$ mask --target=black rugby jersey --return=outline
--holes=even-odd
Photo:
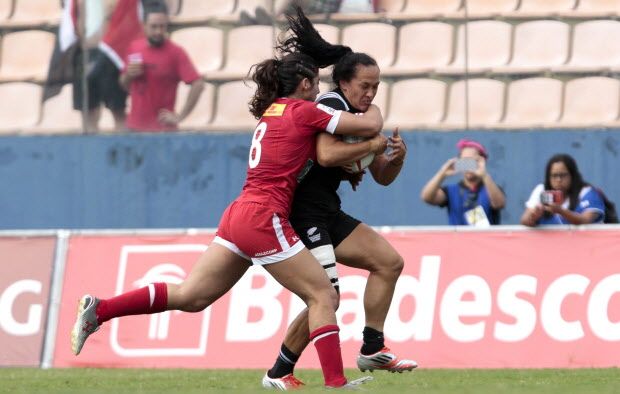
[[[297,188],[294,196],[291,213],[289,217],[291,224],[295,227],[313,226],[325,222],[332,215],[338,212],[341,206],[341,201],[337,193],[340,183],[346,173],[341,167],[324,167],[315,162],[312,168]],[[319,96],[318,102],[335,109],[355,113],[363,112],[352,107],[339,88]]]

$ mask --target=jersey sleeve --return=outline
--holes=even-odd
[[[322,104],[308,101],[295,109],[293,114],[293,118],[297,124],[301,129],[308,133],[315,133],[323,131],[326,131],[333,134],[339,122],[342,111],[331,108]]]
[[[526,201],[525,206],[527,208],[533,209],[537,206],[540,205],[540,196],[541,194],[544,190],[544,184],[540,184],[535,187],[530,195],[529,199]]]
[[[177,57],[176,65],[177,69],[177,74],[180,80],[181,80],[187,84],[191,83],[200,78],[200,75],[191,61],[189,57],[184,49],[179,46],[177,52],[176,58]]]
[[[599,213],[599,216],[595,222],[602,222],[604,218],[605,206],[602,198],[600,195],[593,187],[589,187],[589,190],[586,191],[580,199],[579,206],[581,212],[592,211]]]

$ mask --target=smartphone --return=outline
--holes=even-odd
[[[454,166],[454,170],[457,172],[461,172],[476,171],[478,167],[478,161],[472,158],[460,158],[455,162]]]
[[[541,193],[540,198],[541,204],[546,205],[557,205],[562,204],[563,200],[563,195],[562,191],[558,190],[546,190]]]

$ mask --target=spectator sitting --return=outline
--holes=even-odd
[[[567,154],[557,154],[550,158],[546,166],[544,184],[540,184],[535,187],[525,205],[525,210],[521,218],[521,224],[528,226],[533,226],[549,224],[578,224],[603,223],[605,209],[602,197],[594,188],[584,181],[573,158]]]
[[[156,131],[177,130],[179,123],[190,114],[197,102],[204,88],[204,81],[190,60],[186,52],[179,46],[171,42],[167,37],[169,18],[166,6],[162,3],[153,3],[145,9],[144,26],[146,37],[133,42],[129,49],[125,68],[120,77],[121,86],[129,91],[131,102],[131,109],[127,119],[127,126],[130,130],[141,131]],[[178,115],[174,111],[177,87],[180,80],[192,86],[182,110]]]
[[[421,194],[422,200],[432,205],[448,208],[449,225],[472,225],[482,227],[500,224],[500,210],[505,206],[505,196],[503,192],[496,184],[486,169],[487,152],[483,145],[475,141],[462,139],[458,143],[459,157],[449,159],[427,183],[423,188]],[[445,178],[463,171],[463,178],[460,182],[441,186]]]

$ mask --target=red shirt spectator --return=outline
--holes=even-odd
[[[151,46],[147,39],[140,39],[133,42],[129,49],[126,64],[133,62],[143,62],[143,74],[132,81],[129,87],[129,94],[131,98],[131,109],[127,119],[127,128],[139,131],[153,131],[176,130],[176,125],[162,123],[159,119],[159,115],[162,108],[174,113],[177,87],[180,80],[188,84],[202,78],[191,62],[186,52],[179,46],[167,39],[160,47]]]

